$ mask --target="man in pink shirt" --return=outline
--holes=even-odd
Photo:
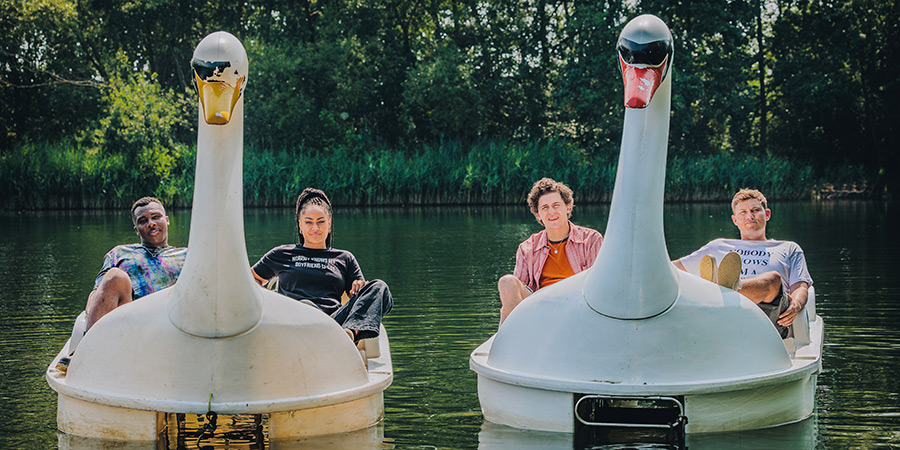
[[[501,301],[500,320],[501,324],[517,305],[535,291],[587,269],[593,264],[603,240],[601,233],[595,230],[573,224],[570,219],[574,203],[572,190],[564,184],[548,178],[543,178],[534,184],[527,198],[527,202],[536,219],[545,229],[531,236],[520,244],[517,251],[514,275],[507,274],[500,278],[498,286]]]

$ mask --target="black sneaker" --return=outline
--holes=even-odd
[[[60,374],[65,375],[66,375],[68,367],[71,361],[71,357],[62,357],[58,362],[55,368]]]

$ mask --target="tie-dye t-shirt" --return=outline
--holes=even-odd
[[[186,254],[187,248],[169,246],[160,248],[152,248],[137,244],[116,246],[106,254],[100,271],[95,281],[94,289],[97,289],[103,277],[111,268],[116,267],[126,272],[131,280],[133,291],[133,298],[137,299],[172,285],[177,279],[182,269]]]

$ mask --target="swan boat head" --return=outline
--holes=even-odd
[[[193,77],[193,83],[198,92],[201,106],[201,114],[206,123],[213,125],[227,124],[231,118],[235,107],[242,94],[247,81],[248,69],[248,59],[243,46],[234,36],[226,32],[216,32],[203,39],[196,48],[191,62]]]
[[[625,108],[646,108],[650,101],[662,82],[671,72],[672,59],[674,51],[674,45],[670,30],[660,19],[651,15],[642,15],[629,22],[621,33],[617,43],[617,53],[625,87]]]

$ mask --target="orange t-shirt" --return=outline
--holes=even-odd
[[[548,257],[542,270],[539,281],[539,287],[543,288],[575,274],[569,262],[565,249],[568,240],[566,240],[559,244],[550,243],[550,251]]]

